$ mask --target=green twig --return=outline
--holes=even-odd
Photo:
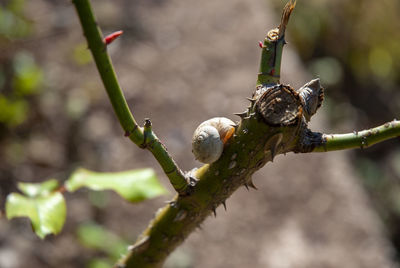
[[[296,5],[296,1],[292,0],[285,5],[282,15],[281,24],[277,28],[270,30],[262,43],[260,43],[262,50],[261,59],[257,82],[257,85],[270,84],[278,84],[280,80],[281,61],[282,57],[283,47],[286,43],[285,38],[285,30],[291,13]]]
[[[91,51],[105,88],[120,123],[126,134],[134,143],[143,148],[148,148],[156,158],[171,182],[175,189],[179,193],[184,193],[187,186],[187,182],[183,173],[178,167],[172,158],[168,153],[166,149],[151,130],[144,133],[142,128],[140,128],[131,113],[125,98],[118,82],[112,63],[106,49],[106,45],[103,40],[99,27],[97,25],[89,0],[73,0],[76,9],[83,29],[84,34],[88,43],[88,46]]]
[[[315,146],[311,152],[323,152],[356,148],[366,148],[386,140],[400,136],[400,121],[394,120],[394,121],[386,123],[380,126],[370,129],[357,132],[350,133],[344,134],[322,134],[320,143]]]

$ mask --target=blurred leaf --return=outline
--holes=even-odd
[[[18,189],[26,195],[30,197],[36,197],[40,195],[46,195],[55,190],[58,186],[59,185],[57,180],[55,179],[51,179],[41,183],[21,183],[23,182],[18,183]]]
[[[113,262],[109,261],[110,260],[101,259],[97,258],[90,261],[89,262],[86,267],[89,268],[109,268],[113,266]]]
[[[124,198],[131,202],[136,202],[156,197],[167,192],[163,186],[158,181],[155,172],[151,169],[142,169],[110,173],[100,173],[91,171],[84,169],[77,169],[66,182],[65,184],[68,191],[73,192],[82,187],[86,187],[90,189],[98,191],[101,190],[114,190]]]
[[[115,234],[109,231],[102,226],[94,223],[86,223],[80,225],[77,231],[77,235],[79,240],[84,246],[107,253],[113,260],[117,260],[121,255],[127,253],[127,248],[129,244],[124,240]]]
[[[26,101],[21,99],[15,100],[10,100],[0,94],[0,122],[12,127],[12,126],[16,126],[24,122],[26,119],[29,106],[27,102]]]
[[[36,64],[33,58],[29,53],[25,52],[20,52],[15,56],[14,61],[15,76],[14,79],[14,87],[16,94],[21,96],[30,95],[37,92],[43,81],[43,73],[41,69]]]
[[[380,77],[384,79],[389,77],[392,71],[393,60],[392,57],[388,51],[382,48],[378,47],[376,47],[371,50],[368,56],[370,68],[373,74]]]
[[[66,216],[66,208],[65,201],[61,193],[56,192],[42,196],[33,197],[27,197],[17,193],[12,193],[7,197],[6,204],[6,215],[9,220],[15,217],[28,217],[31,221],[33,229],[42,240],[47,234],[56,234],[60,232],[64,224]]]
[[[21,13],[22,13],[24,5],[25,5],[25,0],[10,0],[12,1],[8,1],[7,9],[8,9],[14,13],[18,14]]]
[[[0,36],[3,36],[9,39],[13,39],[25,37],[29,35],[32,31],[32,23],[26,19],[21,16],[20,12],[19,7],[11,5],[6,8],[0,8]]]

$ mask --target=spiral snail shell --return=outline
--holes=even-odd
[[[222,153],[224,148],[224,144],[231,138],[235,130],[234,125],[236,124],[229,119],[222,117],[216,117],[205,121],[198,126],[193,135],[192,142],[192,151],[195,156],[196,160],[205,163],[212,163],[218,160]]]

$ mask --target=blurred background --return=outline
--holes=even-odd
[[[0,267],[109,267],[145,227],[157,209],[173,196],[173,192],[157,163],[148,152],[142,151],[125,138],[106,96],[85,41],[71,1],[55,0],[0,0],[0,210]],[[398,138],[367,149],[321,154],[279,156],[254,176],[258,191],[238,190],[227,202],[227,212],[218,207],[217,217],[207,219],[202,229],[195,232],[168,260],[167,267],[397,267],[400,253],[400,144]],[[120,29],[125,33],[108,48],[127,99],[139,123],[146,117],[151,118],[155,131],[184,170],[199,166],[192,156],[190,146],[193,130],[203,121],[216,115],[235,119],[232,113],[244,110],[255,84],[260,54],[257,42],[263,38],[268,30],[278,25],[284,0],[248,0],[185,1],[169,0],[92,0],[99,25],[105,35]],[[312,78],[318,76],[326,89],[324,105],[311,123],[312,130],[330,133],[340,133],[374,127],[398,117],[400,109],[400,22],[398,18],[400,2],[396,0],[311,1],[299,1],[289,23],[283,62],[282,82],[298,88]],[[147,167],[155,168],[163,184],[171,190],[169,195],[134,205],[130,204],[111,192],[96,193],[83,190],[73,194],[66,194],[68,212],[66,225],[60,235],[47,237],[43,242],[33,234],[28,219],[14,219],[8,222],[4,217],[4,202],[8,193],[16,191],[17,181],[38,182],[52,177],[62,182],[77,166],[99,171],[117,171]]]

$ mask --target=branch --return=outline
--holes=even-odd
[[[296,144],[301,129],[299,125],[302,121],[302,104],[298,93],[289,86],[279,85],[280,63],[284,42],[284,31],[295,2],[291,0],[285,8],[280,26],[274,30],[278,38],[265,37],[261,61],[256,90],[249,100],[251,104],[245,112],[237,114],[241,119],[239,124],[235,126],[235,133],[226,143],[221,157],[215,162],[203,166],[190,172],[190,176],[194,178],[195,183],[191,185],[189,195],[176,197],[158,212],[147,228],[130,248],[126,256],[119,261],[114,268],[121,267],[127,268],[134,267],[161,267],[168,255],[211,214],[215,212],[216,207],[222,204],[225,208],[225,200],[241,186],[256,188],[251,179],[252,174],[274,158],[276,154],[292,151]],[[275,113],[269,113],[272,109]]]
[[[87,41],[95,61],[96,65],[113,108],[118,118],[120,123],[126,134],[135,144],[142,148],[147,148],[155,157],[168,177],[171,183],[177,192],[181,194],[185,193],[188,184],[183,173],[172,158],[168,153],[165,147],[151,130],[151,126],[143,131],[143,128],[139,127],[136,121],[131,113],[125,98],[118,82],[112,63],[106,49],[107,47],[103,40],[100,30],[97,25],[89,0],[72,0],[77,12]]]
[[[317,80],[311,81],[297,91],[287,85],[279,84],[279,79],[282,53],[285,42],[284,37],[286,26],[296,1],[292,0],[285,6],[279,27],[268,32],[267,36],[262,44],[262,57],[255,91],[250,99],[250,105],[245,112],[237,114],[242,119],[235,127],[235,134],[226,142],[222,155],[217,161],[192,170],[189,176],[193,178],[189,188],[182,173],[152,131],[151,122],[147,119],[143,128],[138,127],[130,113],[118,84],[109,58],[105,50],[100,33],[95,23],[88,0],[73,0],[79,14],[84,31],[110,98],[114,106],[118,106],[123,100],[123,107],[114,107],[124,129],[136,144],[151,151],[163,168],[177,191],[187,188],[186,194],[176,195],[172,201],[158,211],[148,226],[128,252],[115,267],[161,267],[168,255],[213,212],[241,186],[254,187],[251,176],[268,162],[272,161],[275,155],[290,152],[316,152],[361,147],[365,147],[400,134],[400,122],[394,121],[377,128],[357,133],[340,135],[327,135],[310,131],[307,127],[307,123],[321,105],[323,98],[323,89]],[[113,76],[110,89],[107,82],[109,75]]]
[[[262,52],[260,65],[257,82],[257,86],[259,85],[268,84],[279,83],[280,77],[281,61],[282,57],[283,47],[286,43],[285,38],[285,31],[291,14],[296,4],[296,0],[290,0],[286,5],[283,10],[281,21],[280,25],[276,28],[269,31],[263,42],[260,42],[260,47],[262,48]]]
[[[324,152],[357,148],[366,148],[386,140],[400,136],[400,121],[394,120],[379,126],[371,129],[345,134],[325,134],[308,131],[299,142],[299,146],[296,151],[301,153],[316,152]]]

